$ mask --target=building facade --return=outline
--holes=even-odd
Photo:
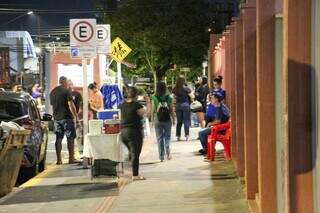
[[[253,212],[319,212],[320,196],[320,182],[319,138],[318,134],[320,103],[319,99],[320,49],[320,3],[315,0],[248,0],[242,5],[240,14],[227,28],[222,34],[212,34],[210,45],[210,70],[211,78],[217,75],[225,76],[224,86],[227,92],[227,104],[231,107],[232,117],[232,148],[233,160],[237,168],[238,174],[245,185],[247,199]]]

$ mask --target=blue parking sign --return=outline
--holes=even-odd
[[[71,57],[79,57],[79,48],[77,47],[71,47],[70,51]]]

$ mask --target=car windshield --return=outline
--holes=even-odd
[[[5,120],[12,119],[16,118],[21,117],[27,114],[26,111],[25,109],[24,111],[23,103],[19,102],[1,101],[0,102],[0,120]]]

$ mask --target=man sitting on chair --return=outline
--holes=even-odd
[[[214,93],[210,98],[210,103],[208,106],[208,108],[206,116],[206,128],[200,130],[199,133],[199,138],[203,149],[199,150],[200,153],[204,155],[207,154],[207,144],[208,140],[207,139],[208,137],[211,133],[211,127],[215,125],[220,124],[226,123],[229,119],[230,115],[230,111],[229,110],[221,101],[223,100],[223,96],[219,93]]]

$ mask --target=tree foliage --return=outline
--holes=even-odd
[[[111,23],[111,30],[113,39],[118,36],[124,40],[133,50],[126,60],[136,64],[137,68],[133,70],[124,70],[125,75],[129,76],[132,75],[145,75],[149,72],[162,71],[167,71],[170,63],[175,63],[178,67],[189,67],[193,70],[201,71],[202,62],[207,52],[209,41],[209,36],[207,29],[209,20],[207,16],[209,7],[206,0],[128,0],[128,2],[111,15],[106,17],[107,23]],[[168,74],[173,76],[173,73]]]

